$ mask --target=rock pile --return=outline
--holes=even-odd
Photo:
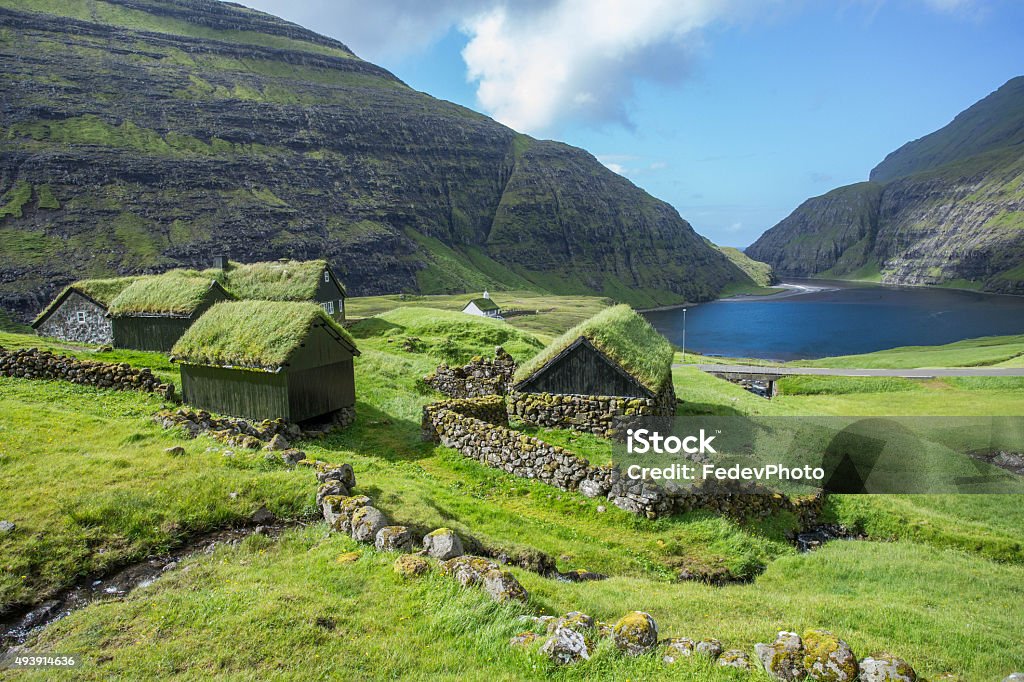
[[[232,446],[253,449],[265,448],[276,450],[289,450],[289,439],[301,438],[303,434],[301,429],[280,419],[255,422],[239,418],[227,417],[217,417],[204,410],[198,410],[182,407],[172,410],[162,410],[153,415],[153,420],[166,429],[180,427],[186,437],[193,438],[204,433]]]
[[[581,612],[570,612],[559,618],[523,616],[546,629],[546,638],[534,631],[523,632],[510,639],[510,646],[528,648],[543,640],[537,652],[560,664],[567,665],[590,659],[599,638],[610,638],[619,651],[628,656],[640,656],[658,651],[664,664],[673,665],[682,659],[697,656],[712,660],[718,666],[752,670],[752,658],[747,652],[737,649],[726,650],[719,640],[710,638],[696,640],[685,637],[676,637],[658,641],[658,625],[648,612],[636,611],[626,614],[613,625],[600,622]],[[779,632],[773,644],[755,644],[754,655],[770,679],[788,682],[803,680],[822,682],[916,682],[917,674],[907,662],[888,653],[858,660],[845,642],[827,630],[808,630],[802,638],[794,632]]]
[[[391,525],[383,512],[373,506],[369,496],[350,494],[356,485],[355,473],[349,464],[332,465],[321,462],[309,462],[315,467],[320,485],[317,494],[317,502],[331,531],[349,535],[358,542],[372,544],[379,551],[415,552],[415,541],[413,531],[405,526]],[[422,555],[438,560],[441,573],[454,578],[464,587],[480,586],[494,599],[500,602],[511,601],[526,602],[530,597],[515,576],[490,559],[465,554],[461,539],[452,529],[440,528],[427,533],[423,538],[421,551],[416,555],[403,555],[396,560],[394,568],[403,577],[414,578],[428,571],[430,564]]]
[[[759,643],[754,646],[755,655],[765,670],[772,679],[788,682],[805,679],[822,682],[916,682],[917,675],[913,668],[904,660],[887,653],[865,658],[859,661],[847,643],[828,630],[807,630],[802,638],[794,632],[780,631],[772,644]]]
[[[439,392],[452,398],[462,399],[505,394],[510,386],[516,365],[514,359],[500,346],[496,346],[494,358],[473,357],[466,365],[459,367],[451,367],[446,364],[440,366],[431,374],[424,377],[424,382]]]
[[[174,384],[160,382],[148,368],[135,368],[126,363],[113,364],[81,359],[57,354],[36,348],[17,350],[8,350],[0,347],[0,376],[34,379],[62,380],[79,384],[119,390],[133,390],[155,393],[171,400],[174,396]]]

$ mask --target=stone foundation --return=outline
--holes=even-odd
[[[552,428],[564,428],[593,434],[617,440],[624,440],[626,430],[631,422],[639,418],[661,417],[674,418],[677,403],[673,386],[669,382],[655,398],[636,398],[616,396],[590,396],[586,395],[512,392],[509,396],[509,414],[526,424]]]
[[[0,376],[34,379],[64,380],[74,383],[118,390],[134,390],[159,394],[169,399],[174,397],[174,385],[170,383],[161,383],[148,368],[135,368],[126,363],[115,364],[79,359],[42,350],[36,348],[10,351],[0,347]]]

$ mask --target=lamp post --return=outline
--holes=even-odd
[[[682,308],[683,316],[682,341],[682,361],[685,365],[685,358],[686,336],[686,316],[687,308]]]

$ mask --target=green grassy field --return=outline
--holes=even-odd
[[[530,314],[509,316],[506,321],[512,326],[532,334],[547,341],[615,303],[611,299],[592,296],[552,296],[524,290],[492,292],[492,299],[505,311],[523,311]],[[346,302],[347,315],[351,318],[368,317],[399,308],[432,308],[451,311],[460,311],[473,296],[469,294],[425,296],[403,294],[382,296],[350,298]]]
[[[987,337],[967,340],[939,346],[910,346],[854,356],[843,356],[790,363],[796,366],[881,368],[956,367],[991,366],[1024,367],[1024,335]]]
[[[359,486],[389,517],[422,532],[443,525],[454,528],[474,546],[523,555],[542,551],[555,558],[560,570],[583,568],[612,576],[608,581],[570,585],[513,568],[531,595],[531,613],[580,609],[608,621],[633,608],[651,611],[665,636],[718,637],[729,647],[747,649],[783,628],[827,627],[840,633],[860,656],[888,649],[909,659],[922,674],[957,673],[969,680],[996,679],[1024,666],[1019,617],[1024,580],[1023,511],[1016,495],[833,497],[826,510],[830,518],[866,529],[872,542],[834,542],[811,554],[798,554],[783,538],[795,521],[785,517],[747,524],[701,512],[652,522],[584,497],[506,475],[419,439],[420,409],[437,396],[417,380],[442,361],[461,362],[501,344],[522,361],[542,346],[524,327],[419,309],[424,299],[349,328],[364,354],[357,360],[358,423],[323,440],[298,443],[313,458],[354,464]],[[391,571],[391,557],[366,549],[316,523],[272,541],[259,536],[195,559],[126,599],[90,606],[53,625],[29,645],[33,650],[83,654],[86,660],[76,679],[225,677],[463,679],[743,679],[747,676],[693,661],[666,668],[655,656],[627,660],[603,645],[591,662],[559,670],[535,653],[509,649],[508,637],[524,629],[521,607],[495,605],[481,591],[460,589],[439,575],[406,582]],[[155,425],[148,416],[161,405],[153,396],[26,380],[0,379],[0,517],[18,523],[15,534],[0,537],[0,603],[32,601],[83,575],[166,548],[201,530],[242,521],[264,503],[284,519],[304,520],[312,512],[315,481],[309,470],[271,464],[258,452],[224,457],[223,446],[205,436],[190,442]],[[1024,414],[1024,382],[902,382],[823,379],[823,383],[794,382],[771,402],[687,366],[672,372],[687,414],[964,414]],[[717,569],[753,582],[717,587],[674,579],[680,570]],[[580,302],[548,301],[570,313],[537,316],[549,338],[576,322]],[[172,374],[173,367],[154,354],[100,353],[81,347],[76,354],[147,365]],[[595,454],[608,447],[599,439],[543,430],[538,435]],[[46,345],[32,337],[4,333],[0,346]],[[189,454],[173,458],[163,450],[181,443]],[[360,299],[364,315],[387,302]],[[359,551],[359,561],[339,564],[338,555]]]

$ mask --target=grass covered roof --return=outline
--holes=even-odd
[[[307,302],[252,301],[231,301],[216,304],[193,324],[172,348],[171,355],[175,361],[190,364],[234,367],[276,371],[305,340],[313,324],[322,324],[331,330],[357,353],[355,344],[350,335],[327,315],[319,305]]]
[[[499,306],[490,299],[481,297],[477,298],[471,299],[470,304],[475,304],[478,309],[485,312],[489,311],[500,310]]]
[[[95,279],[84,279],[73,283],[60,292],[40,313],[35,319],[33,324],[39,323],[55,310],[60,302],[64,300],[66,294],[73,290],[78,291],[106,307],[118,295],[128,286],[138,279],[138,277],[119,277],[115,278]]]
[[[225,287],[240,299],[283,301],[314,301],[323,273],[328,264],[326,260],[295,261],[295,260],[242,264],[232,263],[222,278]]]
[[[211,288],[218,285],[207,275],[195,271],[185,270],[171,270],[161,275],[139,278],[128,286],[112,300],[109,307],[113,316],[147,315],[190,315],[205,301]]]
[[[642,317],[627,305],[622,304],[606,309],[573,328],[554,341],[537,355],[519,366],[515,374],[515,382],[521,382],[529,378],[581,337],[585,338],[653,393],[658,393],[667,381],[671,381],[671,367],[673,359],[672,345]]]

